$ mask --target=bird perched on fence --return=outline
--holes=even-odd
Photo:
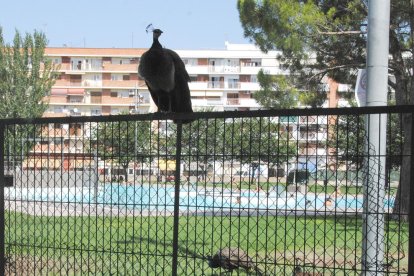
[[[192,108],[190,92],[188,84],[190,78],[183,62],[177,53],[169,49],[163,48],[159,41],[159,38],[163,32],[159,29],[153,29],[151,23],[145,31],[152,30],[153,36],[153,43],[149,50],[144,53],[141,58],[138,70],[140,76],[144,79],[153,100],[157,106],[159,112],[193,112]],[[193,120],[186,120],[182,123],[187,123]]]
[[[252,259],[248,256],[246,252],[238,248],[232,248],[227,247],[225,248],[219,249],[215,255],[207,257],[209,267],[214,268],[218,268],[220,267],[229,271],[230,272],[235,269],[239,269],[241,268],[246,270],[249,272],[256,272],[256,275],[263,275],[262,271],[256,266]]]

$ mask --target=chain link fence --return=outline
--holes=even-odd
[[[212,112],[188,114],[157,114],[10,120],[0,121],[0,168],[1,192],[0,219],[2,270],[7,275],[92,274],[113,275],[216,275],[231,271],[246,275],[409,275],[409,259],[413,254],[409,223],[413,223],[405,199],[411,192],[406,187],[413,183],[412,164],[413,141],[409,136],[412,126],[412,107],[391,107],[232,112]],[[189,124],[181,124],[180,119],[196,119]],[[385,136],[380,131],[386,126]]]

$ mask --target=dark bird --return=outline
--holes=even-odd
[[[295,260],[295,264],[296,263],[293,271],[292,276],[319,276],[323,275],[317,272],[309,272],[303,271],[303,268],[297,263],[301,260],[298,258],[296,258]]]
[[[192,108],[190,92],[188,84],[190,78],[183,62],[177,53],[169,49],[163,48],[158,39],[163,32],[159,29],[153,29],[153,42],[151,48],[143,54],[140,60],[140,64],[138,70],[140,76],[144,79],[153,100],[157,106],[159,112],[193,112]],[[193,120],[183,120],[183,123],[191,122]],[[147,26],[147,30],[151,25]]]
[[[229,271],[232,272],[232,270],[242,268],[249,272],[254,272],[258,275],[263,275],[263,274],[253,261],[247,254],[247,253],[242,250],[238,248],[230,248],[226,247],[221,249],[214,255],[207,258],[209,267],[214,268],[218,268],[220,267]]]

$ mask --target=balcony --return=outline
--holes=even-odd
[[[193,99],[191,100],[193,107],[195,106],[199,107],[203,107],[207,106],[207,100],[205,99]]]
[[[100,80],[84,80],[82,83],[84,87],[102,87],[102,81]]]
[[[59,64],[55,64],[55,65],[59,72],[63,72],[71,70],[71,65],[66,63],[63,63]],[[42,67],[41,69],[43,69]]]
[[[240,105],[240,103],[239,99],[227,99],[227,105]]]
[[[42,116],[44,118],[52,118],[63,117],[67,117],[67,113],[63,112],[44,112]]]
[[[260,86],[259,83],[249,82],[240,82],[240,90],[251,91],[256,91],[260,90]]]
[[[92,104],[101,104],[102,102],[102,96],[90,96],[89,102]]]
[[[227,82],[227,88],[230,89],[240,89],[241,85],[241,83],[239,82]]]
[[[84,99],[83,95],[81,96],[68,96],[68,103],[84,103]]]
[[[205,75],[209,73],[209,67],[207,66],[200,66],[186,65],[186,69],[189,74],[192,75],[204,74]]]
[[[240,67],[240,74],[249,75],[257,75],[260,70],[262,67],[245,66],[241,66],[243,67]]]
[[[213,105],[221,106],[223,105],[223,101],[220,99],[207,99],[206,103],[207,103],[208,106],[215,106]]]
[[[240,69],[240,74],[249,75],[257,75],[260,70],[263,70],[265,73],[275,75],[287,75],[289,72],[285,70],[285,71],[281,69],[277,66],[242,66]]]
[[[138,65],[136,64],[115,64],[105,63],[102,67],[105,72],[114,72],[133,73],[137,73],[138,71]]]
[[[88,72],[97,71],[102,71],[102,64],[92,64],[94,65],[87,63],[89,64],[85,64],[79,65],[81,64],[76,64],[70,65],[70,68],[69,68],[71,72],[79,72],[90,71]]]
[[[67,103],[67,96],[46,96],[45,98],[44,96],[44,101],[49,103],[50,104],[62,104]]]
[[[208,82],[190,82],[189,85],[189,87],[191,91],[194,90],[204,90],[208,89]]]
[[[55,87],[65,87],[72,86],[70,87],[76,86],[80,86],[83,84],[80,82],[72,82],[65,80],[56,80],[54,86]]]
[[[208,68],[209,73],[240,73],[240,66],[215,66],[209,65]]]
[[[141,84],[136,80],[104,80],[102,83],[104,88],[128,88],[133,89],[140,86]]]
[[[209,81],[208,84],[208,88],[217,89],[224,89],[225,86],[223,81]]]
[[[102,105],[125,105],[130,106],[130,105],[135,103],[135,99],[133,98],[112,97],[108,96],[102,96]]]
[[[243,107],[260,107],[260,106],[255,99],[251,98],[239,98],[239,105]]]

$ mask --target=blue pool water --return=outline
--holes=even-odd
[[[161,210],[172,211],[174,207],[174,187],[161,185],[129,185],[108,184],[99,186],[97,190],[87,187],[57,188],[20,188],[6,188],[5,198],[26,200],[71,203],[92,203],[107,206],[115,206],[123,208],[146,210]],[[185,186],[180,189],[180,211],[209,211],[222,208],[227,209],[233,208],[261,210],[266,211],[289,210],[326,210],[325,201],[326,195],[309,193],[305,195],[299,194],[288,195],[284,193],[279,195],[274,191],[267,195],[263,192],[256,192],[249,190],[244,190],[235,192],[227,189],[211,188],[198,188],[194,186]],[[330,209],[337,211],[362,211],[362,196],[346,195],[337,197]],[[385,212],[394,206],[394,198],[387,198],[384,202]]]

